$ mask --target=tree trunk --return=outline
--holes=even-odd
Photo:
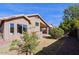
[[[79,41],[79,27],[77,30],[77,38]]]
[[[33,53],[31,52],[27,52],[26,55],[33,55]]]
[[[30,54],[31,55],[33,55],[32,51]]]
[[[30,53],[28,52],[26,52],[26,55],[30,55]]]

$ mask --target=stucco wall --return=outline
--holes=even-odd
[[[30,32],[30,28],[29,30],[30,25],[27,20],[24,19],[24,18],[21,18],[17,19],[5,22],[4,25],[4,31],[3,35],[5,40],[9,39],[10,40],[15,39],[19,39],[21,35],[22,34],[18,34],[17,31],[17,24],[26,24],[27,26],[27,32]],[[10,31],[10,23],[14,23],[14,34],[11,34]]]
[[[30,26],[35,29],[33,30],[35,31],[40,31],[40,20],[38,18],[34,17],[30,17],[29,19],[30,19],[32,25]],[[35,22],[38,22],[39,24],[39,26],[35,26]]]
[[[36,31],[39,38],[42,38],[42,32],[40,32],[40,23],[44,24],[46,27],[46,25],[39,17],[35,16],[31,17],[29,17],[30,20],[32,24],[32,27],[36,27],[33,29]],[[35,22],[39,22],[39,26],[35,26]],[[49,28],[47,26],[47,33],[48,35]]]
[[[37,17],[29,17],[30,20],[32,24],[31,26],[33,32],[34,30],[39,38],[41,37],[40,26],[40,22],[41,22],[39,18]],[[38,22],[39,24],[39,26],[35,26],[35,22]]]
[[[27,26],[27,31],[30,35],[32,31],[33,32],[37,32],[36,33],[39,38],[43,36],[41,34],[43,33],[40,32],[40,22],[46,25],[45,23],[40,20],[40,18],[36,17],[29,17],[29,19],[31,23],[30,25],[29,23],[26,19],[22,18],[16,19],[9,21],[5,22],[4,25],[3,36],[5,40],[19,39],[20,39],[20,38],[22,34],[18,34],[17,31],[17,24],[26,24]],[[14,34],[11,34],[10,31],[10,23],[14,23]],[[39,24],[39,26],[37,26],[36,27],[35,22],[38,22]]]

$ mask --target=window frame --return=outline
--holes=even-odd
[[[27,31],[27,25],[26,24],[21,24],[17,24],[17,33],[19,34],[23,34],[24,29],[23,31],[23,26],[25,26],[26,25],[26,33]],[[18,32],[18,25],[21,25],[22,26],[21,31],[22,33]]]
[[[35,26],[39,26],[39,22],[35,22]]]
[[[19,34],[23,34],[21,33],[20,33],[18,29],[18,25],[21,25],[22,27],[22,24],[17,24],[17,33]],[[22,29],[21,27],[21,31],[22,33]]]
[[[27,32],[27,26],[28,25],[24,24],[22,26],[22,32],[24,32],[24,26],[25,28],[25,32]]]
[[[10,23],[9,26],[9,31],[11,35],[14,34],[15,30],[15,24],[13,23]],[[11,24],[14,26],[12,26],[13,28],[13,32],[11,32]]]

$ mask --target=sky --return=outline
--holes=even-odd
[[[30,14],[40,14],[41,16],[47,23],[52,24],[55,26],[59,26],[60,22],[62,22],[62,18],[64,13],[63,14],[64,10],[65,9],[72,5],[73,4],[63,3],[38,3],[40,4],[36,3],[15,3],[17,4],[13,3],[15,4],[9,3],[5,3],[7,4],[0,4],[0,18],[14,15],[23,14],[27,14],[25,15]]]

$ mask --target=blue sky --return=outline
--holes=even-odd
[[[24,14],[36,14],[34,13],[38,14],[37,13],[41,15],[47,23],[50,23],[54,25],[54,26],[58,26],[60,23],[61,21],[62,23],[62,18],[64,9],[70,6],[71,5],[73,4],[62,3],[64,4],[60,3],[39,3],[41,4],[35,3],[17,3],[15,4],[9,3],[5,4],[0,4],[0,17],[11,16],[11,15]]]

